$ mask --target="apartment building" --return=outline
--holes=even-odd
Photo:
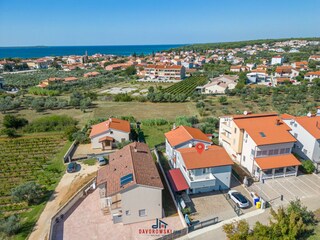
[[[290,133],[291,128],[275,113],[265,114],[252,114],[245,112],[244,115],[226,116],[220,118],[219,142],[227,151],[233,160],[248,170],[252,176],[260,180],[270,178],[297,175],[299,165],[301,165],[300,161],[292,154],[293,147],[296,141],[296,140]]]
[[[277,65],[277,64],[281,65],[283,63],[284,59],[282,56],[276,56],[272,57],[271,61],[271,65]]]
[[[231,175],[233,162],[227,153],[222,147],[211,145],[212,143],[210,139],[202,132],[198,129],[186,126],[182,126],[173,129],[169,132],[165,133],[166,141],[166,154],[172,169],[167,173],[174,190],[178,192],[182,191],[186,191],[187,194],[193,194],[231,188],[230,187]],[[199,147],[202,148],[199,152]]]
[[[185,68],[184,66],[174,65],[171,66],[167,65],[148,65],[144,68],[145,72],[145,77],[153,79],[158,78],[156,79],[163,80],[181,80],[185,78]]]
[[[302,116],[296,117],[289,115],[283,120],[291,129],[290,132],[297,140],[292,151],[297,154],[304,159],[309,159],[313,161],[315,165],[319,168],[320,162],[320,108],[317,109],[317,114],[314,115],[309,112],[307,116]]]

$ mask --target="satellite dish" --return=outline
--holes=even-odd
[[[243,114],[245,115],[248,115],[248,112],[246,111],[245,110]]]
[[[311,112],[308,112],[307,116],[310,117],[312,116]]]

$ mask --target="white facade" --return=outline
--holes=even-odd
[[[313,162],[320,163],[320,140],[319,140],[314,137],[303,127],[297,122],[293,120],[284,120],[285,123],[292,129],[290,132],[297,140],[296,144],[294,145],[293,152],[305,159],[309,159],[313,161]]]
[[[108,130],[98,135],[91,137],[91,145],[93,149],[98,149],[102,147],[101,141],[99,144],[99,139],[103,138],[104,137],[111,137],[117,142],[129,141],[129,133],[114,129],[108,129]]]
[[[282,57],[273,57],[271,61],[271,65],[273,65],[280,64],[280,66],[283,62],[284,58]]]

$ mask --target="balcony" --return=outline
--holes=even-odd
[[[228,124],[228,122],[222,122],[221,125],[222,129],[224,129],[228,131],[229,132],[231,132],[231,128]]]
[[[231,139],[227,136],[226,132],[222,132],[220,135],[221,139],[229,144],[231,144]]]
[[[191,188],[196,188],[205,187],[214,186],[216,183],[216,179],[212,173],[207,173],[200,175],[193,175],[193,174],[189,172],[189,177],[188,181]]]

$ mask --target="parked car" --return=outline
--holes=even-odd
[[[67,172],[69,173],[76,172],[77,168],[77,163],[75,162],[70,162],[67,167]]]
[[[107,162],[105,158],[101,156],[102,157],[98,157],[97,159],[100,166],[102,166],[107,164]]]
[[[229,197],[236,203],[238,207],[243,208],[249,207],[249,202],[246,197],[245,197],[239,192],[235,190],[230,190],[228,193]]]

